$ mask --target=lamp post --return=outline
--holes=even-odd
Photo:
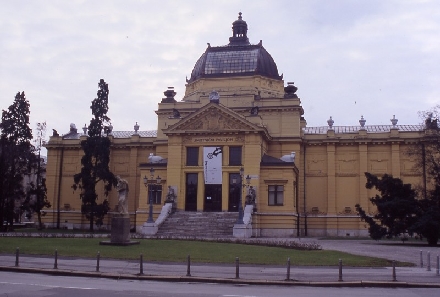
[[[149,181],[145,174],[143,181],[143,182],[145,186],[148,190],[149,210],[149,214],[148,218],[147,223],[154,223],[153,216],[153,192],[157,192],[156,187],[156,186],[161,184],[161,180],[160,176],[157,176],[156,180],[154,180],[154,175],[155,171],[154,168],[150,168],[150,175],[151,179]]]

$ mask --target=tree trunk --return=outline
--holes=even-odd
[[[42,224],[41,215],[40,211],[37,212],[38,222],[38,230],[42,230],[43,229]]]
[[[94,228],[93,223],[94,217],[94,213],[93,209],[94,207],[92,204],[90,215],[90,224],[89,229],[92,233],[94,230],[93,230]]]
[[[439,237],[437,236],[429,236],[428,238],[427,236],[428,245],[431,246],[437,246],[438,241]]]

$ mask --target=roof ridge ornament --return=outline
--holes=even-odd
[[[174,98],[176,94],[175,90],[174,92],[174,87],[168,87],[168,88],[164,93],[164,95],[167,97],[162,99],[161,103],[175,103],[177,102]]]
[[[295,93],[298,89],[295,85],[294,87],[294,82],[288,82],[286,87],[284,87],[285,95],[284,93],[284,98],[298,98],[298,97]]]
[[[364,115],[361,115],[361,119],[359,121],[361,127],[360,130],[365,130],[365,125],[366,121],[363,116]]]
[[[398,129],[398,127],[396,126],[398,122],[398,119],[395,118],[395,116],[394,114],[392,119],[390,119],[390,120],[393,126],[391,129]]]
[[[134,126],[134,134],[132,135],[138,135],[138,131],[140,127],[136,121],[136,124]]]
[[[333,130],[334,119],[333,121],[332,116],[329,116],[331,117],[327,120],[328,126],[328,130]]]

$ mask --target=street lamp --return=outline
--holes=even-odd
[[[160,185],[161,184],[161,180],[160,176],[157,176],[156,180],[154,180],[154,175],[155,171],[154,168],[150,168],[150,175],[151,179],[149,181],[145,174],[143,180],[144,186],[148,189],[149,209],[149,214],[148,218],[147,223],[154,223],[153,216],[153,192],[157,192],[156,187],[156,185]]]

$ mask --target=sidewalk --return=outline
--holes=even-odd
[[[57,268],[55,268],[55,257],[41,257],[20,255],[19,266],[15,267],[16,255],[0,255],[0,271],[6,271],[28,273],[38,273],[90,277],[102,277],[116,279],[134,279],[188,282],[229,283],[246,284],[281,285],[320,286],[353,286],[376,287],[419,287],[440,288],[440,276],[436,276],[436,268],[432,267],[430,272],[426,268],[412,267],[396,267],[396,281],[393,281],[393,267],[381,268],[359,268],[343,267],[342,274],[342,281],[339,281],[339,267],[300,267],[290,266],[290,280],[287,280],[287,266],[245,265],[239,265],[239,278],[236,278],[236,265],[204,264],[194,264],[190,266],[190,276],[187,276],[188,268],[187,263],[176,264],[172,263],[143,263],[143,275],[140,274],[140,261],[126,261],[101,258],[99,262],[99,271],[97,271],[97,259],[86,259],[66,257],[57,257]]]

